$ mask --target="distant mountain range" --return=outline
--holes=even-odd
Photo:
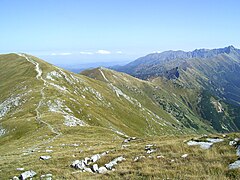
[[[219,96],[224,99],[236,105],[240,105],[240,82],[239,78],[240,74],[240,50],[232,46],[228,46],[228,47],[216,49],[208,50],[210,49],[198,49],[191,52],[177,51],[168,51],[161,53],[154,53],[140,58],[124,66],[119,66],[112,69],[119,71],[124,72],[141,79],[153,79],[157,77],[164,77],[167,79],[175,79],[184,80],[186,84],[199,85],[203,86],[214,94]]]

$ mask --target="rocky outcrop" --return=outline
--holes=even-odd
[[[104,156],[108,154],[110,152],[108,151],[107,151],[100,154],[96,154],[90,157],[85,157],[84,159],[80,160],[76,160],[72,162],[71,167],[72,167],[79,170],[83,172],[98,173],[103,174],[110,170],[112,170],[114,166],[118,164],[119,163],[126,159],[121,156],[114,159],[108,163],[101,167],[100,168],[96,162]]]
[[[214,143],[218,143],[224,141],[223,139],[217,138],[207,138],[207,139],[203,141],[197,140],[191,140],[187,142],[187,145],[192,146],[201,146],[199,147],[203,149],[207,149],[211,148]]]

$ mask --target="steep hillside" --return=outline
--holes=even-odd
[[[207,91],[202,89],[200,85],[190,88],[183,82],[169,80],[161,77],[152,79],[151,82],[138,79],[130,76],[126,74],[103,68],[97,68],[99,69],[88,70],[81,73],[83,74],[96,79],[107,82],[112,85],[112,84],[120,89],[127,94],[136,99],[143,105],[147,107],[164,119],[171,123],[178,128],[182,128],[186,127],[195,129],[197,132],[202,131],[202,129],[210,130],[212,127],[215,131],[222,132],[230,132],[239,130],[239,109],[233,105],[227,103],[212,95]]]
[[[106,82],[111,86],[114,86],[118,88],[128,96],[132,97],[139,102],[144,107],[146,107],[157,115],[163,120],[169,124],[169,123],[174,127],[180,132],[186,128],[198,132],[209,131],[210,133],[213,129],[204,123],[196,116],[194,114],[188,106],[183,103],[182,100],[173,93],[168,91],[165,87],[161,87],[157,85],[147,81],[140,80],[123,73],[118,72],[104,68],[98,68],[91,70],[83,71],[82,74],[86,75],[93,78]]]

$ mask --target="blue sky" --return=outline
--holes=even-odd
[[[77,64],[99,61],[128,61],[155,51],[176,50],[193,50],[197,48],[214,48],[232,45],[240,48],[240,13],[239,9],[240,5],[240,1],[236,0],[146,0],[38,0],[1,0],[0,3],[0,53],[13,52],[25,52],[30,53],[56,64]]]

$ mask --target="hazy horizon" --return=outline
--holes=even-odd
[[[160,52],[168,50],[178,50],[191,51],[195,49],[204,48],[212,49],[232,45],[239,47],[240,38],[237,31],[240,27],[238,21],[240,14],[238,9],[240,2],[236,0],[224,1],[222,0],[204,1],[194,1],[186,0],[180,1],[174,0],[166,1],[159,1],[155,0],[147,1],[139,1],[135,0],[131,1],[112,1],[108,0],[98,1],[59,1],[55,0],[49,1],[30,1],[26,0],[20,1],[14,0],[12,1],[1,1],[1,6],[0,19],[2,24],[0,36],[1,40],[0,53],[15,52],[24,52],[34,55],[54,64],[68,65],[96,63],[104,62],[119,63],[130,62],[140,57],[153,52]]]

